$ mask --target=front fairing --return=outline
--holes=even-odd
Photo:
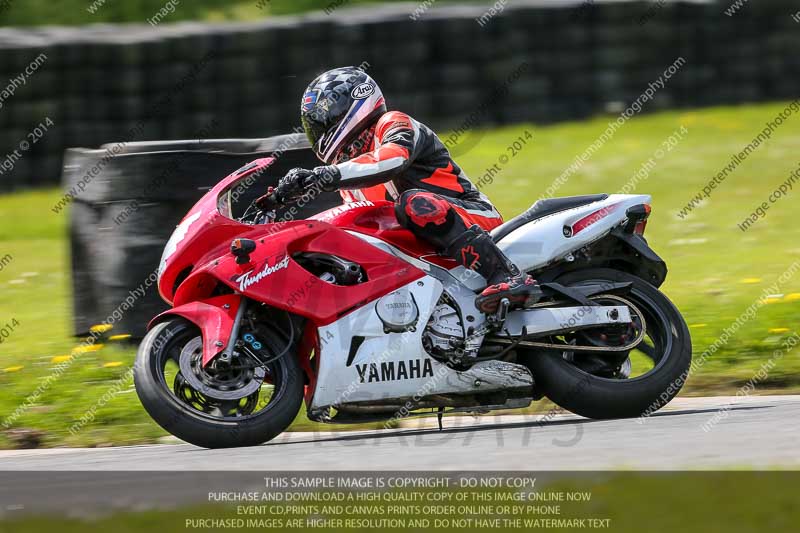
[[[256,225],[243,223],[232,219],[231,196],[237,194],[239,184],[272,164],[273,158],[256,161],[225,178],[204,196],[192,209],[178,226],[166,247],[159,269],[159,291],[166,301],[176,306],[213,296],[220,283],[232,291],[279,309],[289,310],[320,324],[327,323],[369,301],[423,276],[423,272],[396,256],[369,245],[348,231],[364,232],[382,238],[403,236],[411,241],[414,235],[398,226],[390,204],[347,205],[332,209],[308,220],[290,221]],[[358,263],[364,269],[366,281],[351,287],[324,282],[300,266],[293,258],[296,253],[328,254]],[[258,243],[247,264],[238,264],[229,250],[231,240],[238,238],[250,238]]]
[[[231,292],[240,293],[254,301],[304,317],[318,325],[327,324],[384,295],[424,276],[424,272],[392,254],[366,243],[360,238],[345,230],[317,220],[305,220],[249,227],[241,236],[256,241],[257,245],[246,263],[238,264],[234,256],[222,248],[213,250],[201,259],[191,275],[181,283],[174,297],[175,306],[212,296],[211,290],[220,285],[226,286]],[[305,269],[296,259],[298,254],[317,254],[330,255],[359,264],[364,273],[364,281],[351,285],[341,285],[325,281],[315,274]]]
[[[166,245],[158,267],[158,290],[163,299],[172,305],[177,282],[186,277],[202,258],[211,251],[245,232],[252,230],[253,226],[233,220],[232,205],[233,197],[241,193],[239,189],[253,185],[257,180],[257,176],[275,162],[274,158],[263,158],[255,161],[227,176],[204,195],[188,213],[176,228]]]

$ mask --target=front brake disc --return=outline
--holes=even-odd
[[[180,362],[181,374],[191,387],[206,396],[218,400],[237,400],[251,395],[259,390],[263,383],[266,373],[264,367],[256,367],[252,369],[252,373],[243,384],[235,383],[231,387],[231,382],[220,381],[202,367],[202,337],[197,337],[187,343],[182,350],[180,356]]]

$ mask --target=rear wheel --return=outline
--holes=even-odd
[[[632,303],[642,316],[632,313],[633,324],[628,328],[603,331],[589,330],[559,337],[550,341],[564,344],[564,351],[525,351],[523,356],[542,392],[558,405],[579,415],[597,419],[634,417],[654,412],[670,401],[680,390],[687,376],[691,361],[691,340],[686,323],[676,308],[663,293],[643,280],[627,273],[610,269],[596,269],[570,273],[556,280],[567,287],[587,284],[632,282],[632,290],[624,298]],[[605,352],[594,354],[569,350],[569,344],[599,346],[623,346],[638,336],[642,323],[645,330],[644,340],[632,350],[617,353]],[[604,305],[620,305],[610,298]]]
[[[302,404],[304,383],[302,371],[292,349],[284,350],[287,341],[266,327],[244,335],[251,347],[256,343],[258,360],[245,354],[233,359],[228,363],[216,360],[205,367],[201,365],[202,345],[200,331],[193,323],[180,318],[157,324],[145,337],[138,351],[134,373],[137,394],[148,413],[162,428],[184,441],[206,448],[216,448],[257,445],[270,440],[285,430],[295,418]]]

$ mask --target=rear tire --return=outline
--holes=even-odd
[[[291,350],[274,363],[276,380],[280,379],[280,390],[276,389],[268,404],[257,413],[239,417],[219,417],[202,412],[178,398],[164,378],[163,366],[165,357],[173,357],[175,352],[200,335],[199,328],[180,317],[156,325],[145,337],[138,350],[134,372],[135,387],[143,406],[156,423],[173,435],[194,445],[207,448],[221,448],[259,445],[274,438],[288,428],[296,416],[302,403],[304,386],[303,374],[297,359]],[[278,347],[286,343],[273,334],[267,341]]]
[[[652,413],[664,406],[679,392],[687,377],[691,361],[691,338],[686,324],[680,313],[664,294],[640,278],[627,273],[610,269],[595,269],[569,273],[556,280],[566,286],[592,281],[631,282],[633,287],[627,298],[642,309],[642,313],[649,314],[643,307],[648,307],[660,324],[651,319],[647,323],[648,334],[654,328],[658,328],[658,334],[663,337],[665,348],[660,363],[647,373],[631,379],[613,379],[597,376],[586,372],[565,358],[562,354],[551,351],[527,351],[523,356],[525,362],[531,370],[540,390],[557,405],[579,415],[594,419],[627,418]]]

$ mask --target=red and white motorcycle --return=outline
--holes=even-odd
[[[686,324],[672,303],[658,289],[666,276],[666,265],[648,246],[642,235],[650,210],[648,195],[597,195],[541,200],[491,233],[500,247],[521,269],[532,274],[541,284],[545,297],[531,309],[513,310],[502,304],[496,315],[487,316],[475,309],[474,300],[486,280],[436,252],[397,224],[391,202],[358,202],[342,205],[301,221],[275,221],[275,214],[251,208],[235,219],[233,193],[240,182],[268,170],[274,159],[257,160],[224,179],[201,199],[178,226],[167,245],[159,269],[158,291],[173,308],[153,319],[139,350],[135,367],[135,388],[146,410],[165,430],[188,442],[208,448],[256,445],[276,437],[292,423],[305,399],[309,418],[321,422],[362,422],[455,411],[483,411],[524,407],[545,396],[572,412],[591,418],[633,417],[660,408],[679,391],[691,362],[691,342]]]

